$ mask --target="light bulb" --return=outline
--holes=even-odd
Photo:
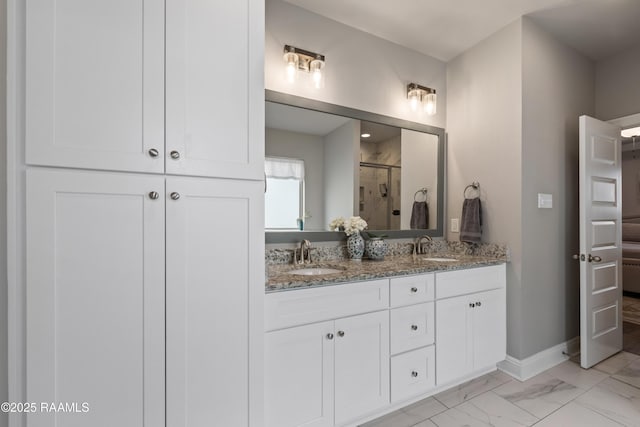
[[[317,59],[310,62],[310,71],[312,75],[313,84],[316,89],[322,88],[324,84],[324,76],[322,70],[324,66],[324,61]]]
[[[420,99],[419,101],[419,96],[417,92],[418,91],[411,91],[409,95],[410,104],[412,111],[417,111],[417,109]]]
[[[297,76],[298,62],[298,54],[287,52],[289,53],[285,53],[284,58],[286,62],[286,69],[287,81],[294,84]]]
[[[424,112],[429,115],[433,115],[436,114],[436,94],[434,93],[430,93],[425,96],[425,97],[423,101],[424,105]]]

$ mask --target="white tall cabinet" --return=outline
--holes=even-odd
[[[19,195],[16,211],[24,213],[15,248],[25,277],[16,298],[22,298],[13,328],[15,339],[13,366],[17,374],[10,401],[88,403],[88,412],[69,414],[39,413],[13,417],[11,426],[57,426],[194,427],[218,425],[261,427],[263,423],[263,348],[264,254],[263,214],[264,102],[263,69],[264,1],[252,0],[233,2],[187,0],[8,0],[17,22],[11,28],[16,55],[10,65],[15,71],[15,106],[19,116],[15,126],[12,192]]]

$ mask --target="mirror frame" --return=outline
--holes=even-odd
[[[437,221],[435,229],[385,230],[370,230],[377,234],[385,234],[389,239],[406,238],[413,238],[423,235],[428,235],[432,237],[443,237],[444,209],[446,202],[444,195],[445,159],[445,129],[386,116],[342,106],[265,89],[265,102],[271,102],[360,120],[378,123],[415,131],[432,134],[438,136],[438,151],[437,198],[438,202],[437,211]],[[265,240],[266,244],[289,243],[298,243],[303,239],[307,239],[313,242],[339,241],[346,240],[345,232],[333,231],[271,231],[265,230]]]

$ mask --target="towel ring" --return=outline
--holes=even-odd
[[[419,193],[422,193],[424,197],[424,200],[422,201],[426,202],[427,200],[427,195],[428,191],[427,188],[422,188],[415,192],[414,197],[414,202],[418,202],[417,197]]]
[[[467,196],[467,191],[470,189],[475,190],[477,193],[478,194],[474,197],[480,197],[480,186],[479,182],[473,182],[473,183],[465,187],[464,191],[463,192],[463,197],[466,199],[471,198]]]

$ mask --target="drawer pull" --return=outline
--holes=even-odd
[[[414,324],[415,325],[411,325],[411,329],[414,331],[417,331],[418,330],[418,326]]]
[[[411,375],[415,378],[418,377],[418,372],[416,371],[412,371]]]
[[[410,289],[412,293],[416,293],[418,292],[418,288],[416,287],[411,287],[411,289]]]
[[[326,336],[328,340],[332,340],[334,338],[334,334],[332,333],[328,333]]]

